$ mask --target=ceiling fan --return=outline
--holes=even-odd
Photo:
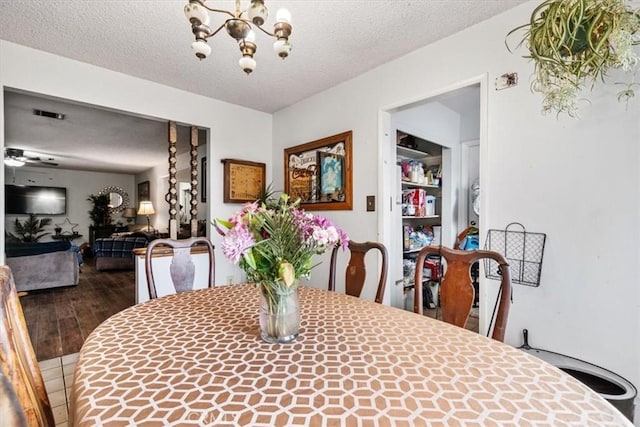
[[[58,166],[58,163],[52,162],[53,158],[49,158],[44,160],[40,157],[36,156],[25,156],[23,149],[9,148],[5,148],[5,154],[4,161],[5,165],[12,167],[20,167],[26,164],[39,164],[49,166]]]

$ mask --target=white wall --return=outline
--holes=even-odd
[[[79,246],[84,242],[89,242],[89,228],[91,221],[88,211],[92,208],[92,203],[86,199],[92,194],[96,194],[106,187],[111,186],[119,187],[125,190],[129,196],[131,207],[135,197],[133,175],[82,171],[51,168],[35,168],[25,167],[15,168],[15,183],[14,179],[14,168],[5,167],[4,180],[8,184],[59,187],[65,187],[67,191],[67,214],[58,216],[54,215],[37,215],[38,218],[52,218],[51,224],[44,230],[54,235],[54,226],[58,223],[64,223],[67,217],[70,222],[79,225],[75,229],[82,237],[74,240],[73,244]],[[15,231],[14,224],[16,217],[23,221],[29,215],[6,215],[5,220],[5,227],[10,233]],[[122,222],[126,225],[126,219],[122,218],[120,212],[112,215],[112,223]],[[48,235],[43,237],[40,241],[50,241],[52,237]]]
[[[521,329],[530,330],[531,345],[570,355],[613,370],[640,387],[640,250],[637,220],[640,216],[640,151],[639,100],[632,100],[627,109],[616,101],[617,87],[597,85],[584,111],[582,120],[541,115],[541,97],[530,92],[528,81],[533,68],[531,63],[505,50],[504,37],[512,28],[528,21],[531,11],[540,2],[532,1],[427,47],[418,50],[276,113],[273,122],[273,164],[277,187],[282,185],[282,153],[284,148],[352,129],[354,140],[354,211],[326,212],[327,216],[339,223],[356,240],[377,239],[379,209],[389,209],[386,201],[378,201],[378,212],[365,212],[365,195],[378,193],[377,177],[382,167],[378,154],[379,110],[424,98],[463,81],[487,74],[490,87],[496,77],[506,72],[519,72],[521,84],[513,88],[500,91],[487,88],[487,144],[482,167],[483,175],[484,228],[502,229],[511,221],[521,222],[531,231],[547,234],[541,286],[536,288],[515,285],[506,341],[514,345],[522,344]]]
[[[271,144],[272,128],[270,115],[208,98],[94,66],[0,40],[0,88],[14,88],[100,106],[166,120],[173,120],[183,124],[190,124],[210,129],[210,143],[208,147],[208,156],[211,172],[208,178],[211,217],[228,217],[240,206],[222,203],[223,170],[220,158],[236,158],[271,163]],[[237,281],[241,279],[240,269],[229,264],[216,248],[216,282],[226,282],[229,275]],[[4,148],[4,113],[0,118],[0,148]],[[210,235],[215,245],[219,248],[219,237],[210,229]],[[4,229],[0,233],[0,250],[4,245]],[[0,200],[0,212],[4,212],[4,196]],[[0,111],[4,111],[3,97],[0,97]],[[271,179],[269,166],[267,180]],[[4,227],[4,221],[0,221],[0,226]]]

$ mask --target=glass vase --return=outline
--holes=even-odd
[[[290,342],[296,339],[299,333],[300,317],[300,311],[298,293],[298,288],[297,283],[285,289],[281,286],[275,286],[268,284],[261,284],[260,316],[259,317],[261,333],[261,338],[268,343],[285,343]]]

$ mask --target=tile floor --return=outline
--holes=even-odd
[[[56,427],[68,427],[69,401],[69,397],[73,381],[73,376],[76,362],[79,354],[77,353],[67,355],[46,360],[39,362],[48,395],[53,411]]]

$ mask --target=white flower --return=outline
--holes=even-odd
[[[321,246],[326,246],[329,242],[329,236],[327,230],[319,227],[314,227],[312,238],[316,243],[316,245]]]
[[[329,244],[334,245],[339,241],[339,235],[335,227],[331,226],[326,229],[327,239]]]

